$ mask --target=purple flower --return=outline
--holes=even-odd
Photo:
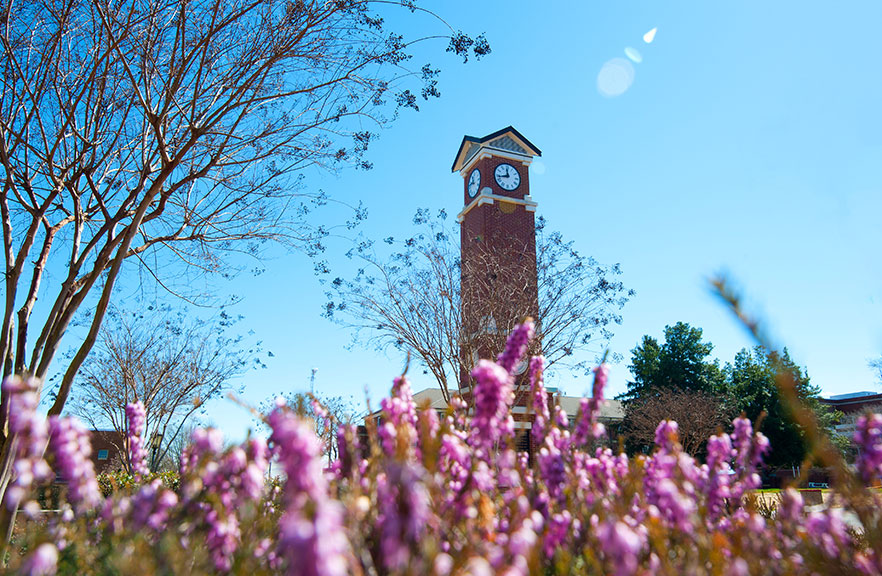
[[[609,365],[602,364],[594,369],[594,385],[591,398],[583,398],[579,403],[579,413],[576,418],[576,429],[573,435],[573,443],[577,446],[584,446],[591,439],[598,439],[606,433],[606,428],[596,419],[600,414],[600,408],[603,403],[603,391],[609,378]]]
[[[386,469],[386,473],[379,476],[377,485],[378,513],[377,523],[380,528],[380,547],[382,559],[387,569],[394,572],[406,568],[410,559],[411,550],[418,549],[424,534],[429,527],[431,510],[428,492],[423,481],[423,472],[414,466],[390,464]]]
[[[22,564],[20,568],[20,573],[29,576],[51,576],[57,573],[58,551],[55,545],[48,543],[43,543],[36,548],[32,554],[30,554]]]
[[[36,410],[39,403],[39,383],[36,379],[26,380],[16,377],[10,377],[3,381],[3,390],[8,396],[8,412],[9,442],[13,442],[14,456],[12,480],[6,490],[5,503],[9,510],[14,510],[24,500],[34,483],[51,479],[51,471],[43,456],[48,440],[48,425],[46,419],[37,415]]]
[[[383,401],[383,453],[364,455],[344,466],[342,459],[356,457],[354,427],[340,428],[340,458],[331,472],[322,468],[323,449],[312,425],[280,405],[265,418],[271,429],[270,443],[254,438],[225,449],[219,430],[196,430],[182,457],[179,496],[155,480],[137,487],[133,495],[105,499],[98,519],[73,522],[76,513],[100,504],[88,455],[89,445],[83,427],[65,418],[40,419],[34,416],[37,396],[32,383],[8,379],[10,447],[14,457],[10,490],[21,499],[39,478],[43,449],[48,441],[47,459],[70,481],[70,503],[58,516],[44,517],[35,500],[23,504],[29,549],[10,561],[17,574],[51,574],[79,561],[71,546],[110,546],[111,561],[132,553],[114,543],[143,537],[148,548],[205,549],[213,573],[228,573],[235,568],[277,574],[337,576],[365,569],[383,574],[496,574],[515,576],[552,571],[567,563],[593,572],[620,575],[702,571],[741,574],[770,567],[782,573],[879,573],[882,560],[860,531],[862,505],[872,512],[874,494],[862,492],[857,503],[843,493],[832,508],[805,509],[798,491],[784,490],[774,520],[765,520],[742,496],[759,484],[757,471],[769,442],[744,418],[735,419],[732,432],[709,437],[705,464],[699,464],[677,444],[678,423],[664,420],[656,430],[657,451],[631,459],[601,446],[589,451],[607,375],[602,366],[595,370],[594,397],[582,401],[574,431],[560,405],[551,409],[541,376],[544,360],[533,358],[530,371],[536,449],[530,456],[514,451],[512,409],[514,378],[503,366],[486,360],[476,365],[473,414],[455,397],[450,404],[456,408],[439,419],[434,411],[417,412],[407,380],[397,379],[391,397]],[[858,474],[869,483],[882,473],[882,417],[870,414],[857,421]],[[270,458],[277,458],[284,481],[266,490],[265,477]],[[138,440],[144,433],[143,414],[135,407],[128,416],[130,435]]]
[[[534,356],[530,362],[530,378],[531,387],[532,409],[534,416],[531,432],[533,442],[537,445],[541,445],[544,440],[548,424],[550,420],[550,415],[548,405],[548,397],[543,380],[543,372],[545,361],[544,356]]]
[[[444,501],[445,507],[454,507],[459,518],[466,514],[464,504],[459,502],[460,493],[467,483],[471,466],[471,454],[460,432],[452,431],[442,435],[439,453],[439,465],[440,475],[446,487],[444,494]]]
[[[510,374],[501,365],[481,359],[471,373],[476,382],[474,390],[475,413],[472,419],[472,433],[470,437],[470,444],[482,457],[489,457],[494,451],[496,443],[503,438],[513,436],[514,426],[509,410],[514,398]]]
[[[270,441],[287,476],[285,491],[286,510],[280,522],[279,550],[288,560],[288,574],[308,576],[334,576],[347,574],[347,553],[349,546],[344,532],[342,511],[339,502],[330,500],[326,480],[322,473],[320,461],[320,443],[311,427],[295,417],[283,407],[278,407],[266,418],[272,430]]]
[[[310,403],[313,413],[316,417],[326,421],[329,417],[329,413],[319,401],[313,398]]]
[[[829,508],[822,511],[811,513],[806,522],[806,530],[812,540],[828,558],[837,558],[845,550],[851,540],[848,533],[848,528],[842,518],[842,509]]]
[[[586,445],[589,439],[600,439],[605,433],[605,428],[603,424],[597,421],[600,410],[600,402],[595,398],[588,399],[582,397],[576,421],[576,427],[573,436],[573,444],[580,447]]]
[[[129,447],[129,454],[131,469],[137,481],[150,473],[147,464],[147,454],[142,436],[144,432],[146,421],[146,413],[145,408],[142,402],[137,402],[128,404],[125,411],[128,425],[127,427]]]
[[[132,530],[137,531],[146,528],[156,533],[160,532],[166,528],[169,512],[178,502],[178,498],[175,493],[163,487],[160,479],[155,479],[150,483],[143,485],[131,499],[131,508]]]
[[[343,511],[340,503],[336,501],[327,501],[317,505],[314,513],[310,516],[299,511],[295,513],[289,509],[279,522],[280,531],[278,543],[281,553],[289,560],[285,574],[292,576],[331,576],[349,574],[345,551],[348,547],[343,526]]]
[[[497,363],[502,369],[511,374],[526,354],[530,341],[534,334],[534,325],[533,321],[528,319],[521,324],[516,325],[508,338],[505,349],[497,358]]]
[[[250,438],[245,443],[246,465],[240,474],[239,481],[242,497],[257,501],[263,494],[266,482],[265,481],[266,474],[269,462],[269,451],[266,443],[263,439],[257,438]]]
[[[573,520],[571,513],[567,510],[553,514],[548,518],[546,532],[544,542],[544,552],[548,558],[553,557],[555,550],[563,545],[568,538]]]
[[[595,458],[581,451],[573,454],[573,469],[577,487],[582,492],[582,496],[590,506],[599,498],[605,497],[614,498],[619,494],[619,479],[616,473],[615,459],[612,455],[611,450],[597,448]]]
[[[736,462],[738,466],[747,469],[755,468],[761,464],[763,456],[769,449],[769,441],[765,436],[758,432],[754,434],[751,422],[748,418],[738,417],[733,422],[733,431],[731,435],[732,445],[736,452]]]
[[[595,376],[593,386],[593,399],[601,403],[604,399],[604,390],[608,381],[609,367],[606,363],[602,363],[594,369]]]
[[[187,476],[194,475],[199,465],[200,460],[208,456],[214,456],[220,453],[223,446],[223,435],[220,430],[213,428],[206,428],[202,429],[197,429],[192,432],[189,445],[185,448],[181,460],[181,468],[180,472],[182,477]]]
[[[787,488],[781,492],[780,497],[781,500],[777,516],[778,520],[787,523],[797,524],[802,518],[804,507],[804,501],[800,493],[796,490],[792,488]]]
[[[204,522],[207,530],[206,542],[215,570],[225,573],[231,569],[233,556],[240,542],[240,525],[238,511],[247,503],[258,500],[264,493],[266,471],[268,466],[269,450],[264,440],[252,438],[221,453],[223,438],[219,431],[212,429],[199,429],[192,434],[191,443],[184,451],[181,468],[182,484],[182,506]],[[144,511],[139,511],[135,501],[135,521],[158,524],[164,521],[164,512],[175,503],[168,497],[159,509],[150,508],[148,496]],[[154,490],[159,486],[155,483]]]
[[[707,503],[707,522],[709,526],[713,526],[725,511],[726,501],[731,495],[729,485],[731,468],[729,462],[735,454],[728,434],[710,436],[707,445],[707,479],[705,483],[705,495]]]
[[[80,423],[73,419],[54,416],[49,419],[50,436],[49,450],[53,457],[57,473],[68,482],[68,500],[76,511],[92,510],[102,501],[92,461],[90,460],[91,446],[88,433]]]
[[[762,462],[763,456],[770,449],[769,441],[764,435],[758,432],[754,433],[751,422],[746,418],[738,417],[733,422],[733,431],[730,435],[731,441],[735,455],[735,462],[736,478],[732,483],[731,494],[733,499],[738,501],[743,494],[760,486],[761,480],[756,471]]]
[[[428,435],[428,437],[436,437],[440,430],[441,426],[438,414],[435,410],[430,407],[427,409],[419,411],[419,420],[422,432]]]
[[[636,573],[639,563],[639,556],[643,549],[645,538],[622,520],[617,521],[611,520],[598,527],[597,536],[603,552],[606,557],[611,559],[615,567],[615,576],[624,576]]]
[[[391,396],[382,400],[381,405],[384,420],[378,431],[383,449],[387,455],[392,456],[396,454],[399,445],[407,452],[415,447],[416,437],[417,413],[409,382],[403,375],[394,380]]]
[[[353,472],[353,458],[355,451],[350,448],[350,441],[355,442],[357,431],[357,427],[352,424],[342,424],[338,426],[336,437],[337,443],[337,459],[334,464],[334,468],[335,472],[339,478],[347,478],[351,476]]]
[[[529,572],[528,560],[538,540],[538,532],[544,524],[542,516],[537,511],[523,519],[519,528],[515,529],[508,540],[507,555],[511,560],[511,564],[505,573],[513,576],[518,575],[528,576]]]
[[[232,567],[232,558],[237,548],[240,537],[239,521],[235,514],[220,513],[214,508],[210,508],[207,513],[205,519],[208,526],[208,531],[206,537],[206,544],[212,559],[215,569],[220,572],[228,572]]]
[[[698,507],[696,496],[696,487],[706,483],[702,469],[696,466],[694,459],[681,451],[677,439],[677,422],[665,420],[661,422],[656,430],[656,442],[659,448],[646,462],[644,481],[645,497],[652,515],[660,516],[668,527],[687,533],[692,531]]]
[[[563,454],[567,451],[568,441],[556,427],[547,437],[536,455],[540,476],[544,483],[550,497],[557,500],[564,496],[563,491],[566,480],[566,467]]]
[[[855,463],[863,481],[869,485],[882,475],[882,414],[868,414],[860,416],[857,420],[854,435],[854,441],[858,449],[858,455]]]
[[[693,496],[682,491],[680,486],[670,478],[661,478],[653,488],[653,496],[651,500],[658,509],[661,515],[669,526],[674,527],[686,534],[691,533],[693,528],[692,517],[697,511],[697,505]]]
[[[678,440],[678,425],[675,421],[669,420],[663,420],[658,425],[655,432],[655,444],[662,450],[667,451],[671,451]]]

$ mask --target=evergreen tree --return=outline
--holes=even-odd
[[[702,330],[681,321],[672,326],[666,326],[664,342],[660,344],[655,338],[646,335],[632,351],[630,370],[633,376],[626,392],[618,397],[626,403],[625,429],[633,428],[628,443],[631,450],[648,450],[652,447],[633,433],[647,406],[670,405],[661,400],[678,393],[692,393],[714,397],[719,403],[719,413],[729,415],[741,412],[754,423],[765,412],[760,430],[770,439],[772,451],[764,461],[773,468],[802,464],[807,455],[804,433],[792,418],[780,397],[776,383],[780,370],[795,382],[798,399],[815,414],[820,426],[844,453],[847,448],[848,440],[831,433],[842,414],[820,402],[820,388],[812,385],[806,371],[794,363],[787,350],[769,353],[760,346],[739,351],[733,362],[721,369],[718,360],[708,360],[714,345],[702,340]],[[672,418],[677,410],[672,406],[669,414],[654,412],[653,418]]]
[[[739,410],[754,422],[764,410],[766,414],[760,429],[770,439],[772,450],[765,460],[768,465],[774,467],[799,465],[807,456],[804,433],[793,420],[787,408],[781,401],[776,384],[777,370],[785,371],[795,381],[798,398],[814,412],[822,429],[830,433],[840,414],[820,402],[820,388],[811,384],[808,374],[793,362],[786,348],[780,354],[776,352],[769,353],[759,345],[752,350],[743,349],[737,354],[732,364],[727,364],[725,370],[729,390]]]
[[[649,336],[644,336],[642,342],[632,350],[632,362],[629,368],[634,380],[628,383],[628,390],[619,398],[628,401],[644,397],[654,390],[678,390],[717,393],[723,389],[723,377],[717,360],[709,361],[708,357],[713,349],[713,345],[702,340],[703,331],[699,328],[692,327],[687,323],[679,322],[674,325],[665,327],[665,342],[660,346],[657,340]]]

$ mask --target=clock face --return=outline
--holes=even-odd
[[[468,192],[470,197],[475,197],[480,187],[481,179],[481,175],[479,169],[475,168],[471,173],[469,177],[468,184]]]
[[[520,176],[517,170],[509,164],[504,163],[497,166],[494,172],[496,183],[504,190],[511,191],[517,188],[520,183]]]

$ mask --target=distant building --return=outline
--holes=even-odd
[[[89,430],[90,443],[92,448],[91,459],[96,475],[115,471],[124,468],[126,435],[115,430]],[[44,510],[50,510],[57,511],[62,498],[63,491],[71,480],[56,471],[52,491],[42,493],[38,499]]]
[[[96,474],[114,471],[122,467],[125,459],[126,441],[126,435],[116,430],[90,430],[90,437],[92,448],[92,453],[91,458]]]
[[[529,167],[534,157],[541,156],[541,151],[511,125],[483,137],[464,136],[451,167],[463,177],[463,207],[456,220],[460,223],[461,273],[460,285],[463,334],[471,336],[460,339],[461,368],[460,381],[462,397],[471,405],[473,383],[468,367],[477,363],[477,358],[495,358],[499,351],[500,334],[502,343],[514,325],[528,315],[541,325],[539,306],[535,216],[537,204],[531,196]],[[525,417],[529,393],[527,374],[528,363],[524,361],[514,369],[514,417],[516,430],[527,429]],[[532,354],[541,354],[541,350],[533,350]]]
[[[598,421],[608,427],[614,425],[621,423],[625,416],[623,403],[620,400],[608,399],[602,403],[598,417]],[[567,415],[572,425],[577,415],[582,397],[561,396],[557,396],[556,400]]]
[[[877,412],[882,412],[882,394],[869,391],[856,392],[832,396],[828,398],[821,398],[820,402],[827,405],[845,414],[840,423],[836,425],[835,429],[838,434],[851,438],[855,430],[855,424],[857,416],[866,411]]]

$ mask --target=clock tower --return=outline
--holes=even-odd
[[[463,328],[460,338],[460,349],[464,366],[461,378],[465,400],[470,401],[471,380],[468,373],[478,358],[494,358],[500,352],[511,329],[526,316],[531,316],[539,323],[535,222],[536,203],[530,195],[529,167],[534,157],[541,156],[541,151],[515,129],[510,126],[481,138],[464,136],[451,170],[462,175],[464,207],[457,217],[461,227],[461,312]],[[525,362],[518,370],[514,416],[521,429],[530,427],[518,414],[525,414],[529,390]]]

